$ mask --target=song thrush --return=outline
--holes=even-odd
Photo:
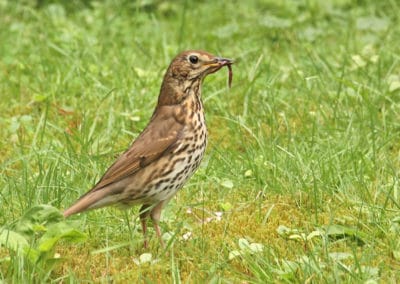
[[[232,77],[231,66],[232,60],[215,56],[203,51],[184,51],[173,60],[165,74],[158,99],[158,103],[148,125],[127,150],[115,161],[96,185],[63,213],[65,217],[87,210],[112,205],[132,206],[141,203],[140,216],[144,237],[144,246],[147,247],[146,233],[147,229],[146,220],[148,216],[152,219],[157,236],[163,246],[160,230],[158,225],[162,209],[198,168],[204,154],[207,142],[207,131],[201,95],[201,87],[203,79],[209,74],[214,73],[226,65],[229,69],[229,84]]]

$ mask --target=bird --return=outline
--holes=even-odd
[[[201,89],[204,78],[208,75],[216,72],[226,65],[229,69],[229,87],[232,79],[232,68],[233,60],[213,55],[205,51],[197,50],[189,50],[180,53],[171,62],[164,76],[159,95],[157,104],[148,124],[126,151],[122,153],[108,169],[94,187],[82,196],[71,206],[63,212],[64,218],[81,212],[107,206],[128,207],[140,205],[139,214],[144,240],[144,248],[148,248],[147,233],[147,222],[150,217],[161,246],[165,247],[161,234],[159,223],[162,209],[181,188],[198,168],[204,155],[208,137],[204,111],[201,95]]]

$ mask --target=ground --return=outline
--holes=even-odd
[[[0,282],[115,282],[258,283],[396,283],[400,277],[399,119],[400,115],[400,5],[395,1],[204,1],[0,1],[0,136],[0,227]],[[155,106],[163,74],[172,58],[184,49],[203,49],[215,54],[234,59],[232,89],[227,88],[228,70],[223,70],[206,78],[203,88],[203,97],[210,136],[206,155],[200,169],[170,203],[163,214],[161,226],[168,244],[166,249],[161,248],[152,230],[149,250],[143,249],[137,207],[124,211],[108,208],[78,215],[65,222],[57,214],[93,186],[117,155],[126,149],[147,123]],[[47,211],[53,223],[44,221],[24,231],[30,210],[40,205]],[[27,244],[24,250],[13,247],[6,232],[22,233],[20,241]],[[43,249],[41,241],[50,232],[60,239]],[[63,229],[64,235],[55,233],[54,224]]]

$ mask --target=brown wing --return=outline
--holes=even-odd
[[[163,106],[158,109],[153,116],[152,119],[146,128],[133,143],[130,148],[119,157],[115,162],[106,172],[99,182],[89,191],[85,194],[75,203],[71,207],[64,211],[64,217],[86,210],[104,198],[113,193],[107,190],[108,186],[125,178],[136,173],[140,169],[146,166],[174,148],[179,138],[182,134],[184,126],[183,121],[179,119],[180,110],[180,106]]]
[[[183,129],[183,124],[177,120],[176,114],[178,106],[165,106],[160,108],[159,108],[146,128],[133,143],[127,151],[122,154],[106,172],[101,179],[91,191],[96,191],[110,184],[118,181],[133,174],[141,168],[146,166],[156,159],[157,159],[170,149],[171,149],[180,136]]]

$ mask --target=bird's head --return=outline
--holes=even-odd
[[[207,75],[216,72],[225,66],[229,67],[233,64],[233,60],[216,56],[213,55],[204,51],[196,51],[193,50],[189,51],[185,51],[176,56],[170,65],[164,77],[164,81],[162,87],[159,100],[159,104],[177,104],[181,102],[188,93],[189,88],[196,85],[199,89],[202,81]]]
[[[217,71],[223,67],[228,65],[232,65],[233,61],[229,59],[219,57],[203,51],[185,51],[178,55],[171,63],[168,69],[168,72],[170,76],[177,78],[181,80],[187,80],[202,79],[208,75]]]

